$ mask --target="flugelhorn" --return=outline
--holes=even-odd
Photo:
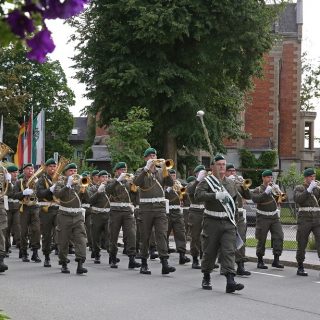
[[[276,184],[272,182],[269,184],[272,188],[272,192],[271,190],[272,194],[275,196],[277,202],[280,203],[286,200],[287,199],[287,195],[281,191],[280,187]]]
[[[252,184],[252,180],[248,178],[246,179],[245,179],[241,176],[237,176],[239,175],[235,176],[235,183],[243,187],[244,190],[248,190]]]
[[[165,165],[167,170],[168,170],[174,167],[174,161],[171,159],[154,159],[153,162],[155,166],[159,166],[158,167],[163,165],[164,163]]]
[[[73,184],[77,184],[81,187],[79,188],[86,188],[90,183],[90,179],[88,177],[84,177],[78,174],[74,174],[71,176],[73,180],[72,182]]]

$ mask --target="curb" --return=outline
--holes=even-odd
[[[293,261],[289,261],[283,260],[280,259],[280,263],[284,265],[284,266],[293,267],[297,268],[297,262]],[[306,269],[319,270],[320,272],[320,265],[312,264],[308,263],[304,263],[304,268]],[[249,257],[247,256],[248,261],[253,262],[257,262],[257,257]],[[264,262],[268,264],[272,264],[273,260],[274,259],[264,258]]]

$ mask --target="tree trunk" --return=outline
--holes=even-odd
[[[172,159],[174,162],[174,167],[176,170],[177,166],[177,149],[176,138],[169,132],[167,132],[165,136],[164,151],[164,158],[167,159]]]

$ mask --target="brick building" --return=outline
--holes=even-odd
[[[255,89],[251,96],[251,102],[242,116],[244,123],[244,130],[251,135],[251,138],[236,143],[229,141],[226,145],[228,149],[227,160],[235,163],[238,167],[240,162],[238,150],[242,148],[248,149],[257,155],[266,150],[277,150],[279,155],[278,168],[285,171],[293,161],[297,164],[298,170],[314,164],[314,121],[316,116],[316,112],[300,112],[301,59],[302,23],[302,0],[296,2],[288,5],[274,25],[274,30],[280,37],[272,49],[264,58],[264,78],[255,80]]]

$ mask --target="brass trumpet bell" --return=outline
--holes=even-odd
[[[171,159],[154,159],[153,162],[155,166],[159,166],[158,167],[163,165],[164,163],[165,165],[167,170],[168,170],[174,167],[174,161]]]
[[[73,174],[72,176],[73,180],[73,184],[77,184],[81,187],[84,188],[88,186],[89,186],[90,182],[90,179],[88,177],[84,177],[78,174]]]

